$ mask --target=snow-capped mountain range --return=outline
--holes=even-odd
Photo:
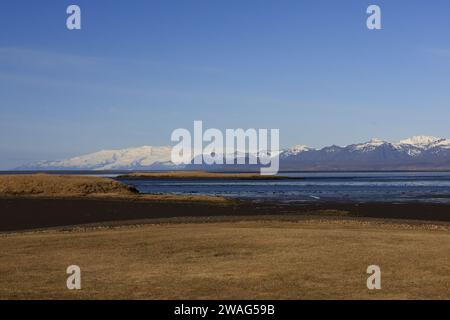
[[[158,166],[165,168],[169,168],[174,165],[170,162],[171,156],[171,146],[158,147],[148,146],[130,148],[115,150],[103,150],[98,152],[61,160],[51,161],[40,161],[29,164],[17,169],[36,170],[129,170],[150,170]]]
[[[429,136],[416,136],[394,143],[388,142],[377,139],[362,143],[345,146],[331,146],[318,149],[311,148],[304,145],[298,145],[288,149],[280,151],[280,170],[450,170],[450,139],[437,138]],[[255,166],[229,165],[216,166],[196,165],[176,165],[171,162],[171,146],[158,147],[144,146],[117,150],[106,150],[62,160],[52,161],[41,161],[22,166],[18,170],[163,170],[186,169],[219,170],[238,170],[255,169]]]
[[[294,147],[282,153],[280,162],[283,170],[450,170],[450,140],[428,136],[416,136],[394,143],[388,142],[377,139],[373,139],[368,142],[358,144],[354,144],[342,147],[334,145],[320,149],[313,149],[302,147]]]

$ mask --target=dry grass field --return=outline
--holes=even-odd
[[[89,176],[68,175],[46,174],[26,174],[22,175],[0,175],[0,195],[4,195],[21,196],[25,195],[42,196],[82,196],[100,194],[123,195],[132,195],[137,193],[137,191],[126,185],[111,179]]]
[[[448,225],[399,224],[372,220],[305,220],[296,222],[280,221],[256,221],[171,223],[110,228],[82,229],[6,234],[0,234],[0,299],[6,299],[98,299],[102,298],[149,299],[401,299],[450,299],[450,230]],[[66,267],[73,264],[80,265],[82,273],[82,291],[69,291],[66,287]],[[366,267],[372,264],[380,265],[382,273],[382,290],[369,291],[366,287]]]

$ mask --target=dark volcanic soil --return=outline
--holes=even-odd
[[[181,217],[207,217],[230,216],[241,217],[245,216],[286,215],[294,216],[315,215],[322,215],[324,210],[338,210],[346,213],[351,217],[363,217],[435,221],[450,222],[450,206],[434,204],[344,204],[340,203],[297,205],[289,204],[259,203],[241,202],[230,204],[180,203],[174,203],[151,201],[135,201],[116,199],[81,199],[75,198],[67,199],[25,198],[0,198],[0,231],[12,231],[83,224],[109,222],[113,221],[142,220]]]

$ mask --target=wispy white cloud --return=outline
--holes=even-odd
[[[40,75],[22,74],[8,73],[0,72],[0,81],[15,82],[23,85],[27,85],[35,87],[60,88],[65,89],[84,90],[88,90],[92,92],[101,92],[105,94],[127,95],[132,96],[140,96],[145,98],[157,96],[183,96],[180,92],[168,90],[153,90],[147,87],[142,87],[115,85],[108,83],[88,81],[83,82],[75,81],[65,78],[60,78],[56,79],[51,77]]]
[[[76,54],[64,52],[60,52],[36,49],[32,48],[10,47],[0,47],[0,65],[15,66],[22,66],[44,68],[58,67],[77,68],[83,67],[90,68],[102,66],[112,68],[119,66],[123,66],[131,68],[152,68],[157,67],[163,69],[177,69],[178,71],[208,73],[207,74],[224,72],[223,68],[215,66],[176,64],[166,61],[158,61],[150,59],[134,58],[126,58],[90,56]]]
[[[8,64],[42,67],[49,67],[53,66],[57,67],[66,66],[70,67],[91,66],[100,62],[100,59],[95,57],[83,56],[68,53],[52,52],[26,48],[10,47],[0,47],[0,63],[4,64]]]
[[[425,50],[428,54],[438,57],[445,58],[450,58],[450,49],[448,48],[429,48]]]

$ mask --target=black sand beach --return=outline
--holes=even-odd
[[[325,217],[340,216],[364,218],[402,219],[450,223],[450,205],[445,205],[416,203],[418,204],[394,204],[372,203],[357,204],[347,203],[310,204],[306,205],[267,203],[255,203],[243,201],[228,203],[201,203],[191,202],[185,203],[123,199],[65,198],[1,197],[0,202],[0,231],[15,231],[42,228],[68,226],[80,224],[103,223],[107,222],[122,223],[126,221],[145,220],[150,223],[158,219],[195,217],[199,218],[216,217],[226,217],[233,218],[274,216],[282,218],[284,216],[294,217],[314,216]]]

